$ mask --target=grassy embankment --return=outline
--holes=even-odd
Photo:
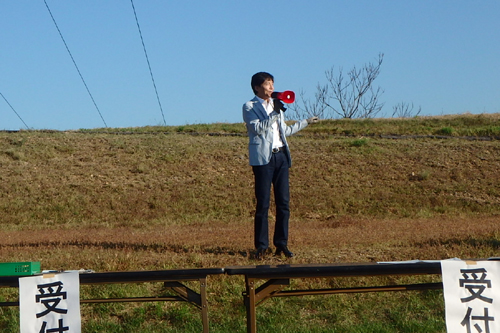
[[[0,134],[0,261],[41,261],[43,269],[91,269],[98,271],[153,270],[175,268],[217,267],[256,264],[247,254],[252,248],[253,179],[247,160],[247,140],[243,124],[215,124],[169,127],[86,130],[70,132],[26,131]],[[292,212],[289,246],[298,256],[287,261],[271,257],[258,264],[355,262],[420,259],[471,258],[498,256],[500,203],[500,143],[500,116],[495,114],[402,119],[351,120],[324,121],[289,139],[295,164],[291,170]],[[258,326],[262,332],[445,332],[442,294],[438,291],[392,293],[272,299],[258,308]],[[156,332],[201,331],[198,311],[184,304],[137,304],[81,305],[85,332]],[[240,278],[223,276],[209,279],[210,326],[214,332],[245,331],[245,314],[241,296],[244,281]],[[293,281],[295,287],[342,286],[434,281],[428,277],[338,279],[334,281]],[[82,297],[103,297],[159,292],[161,285],[82,287]],[[0,309],[0,329],[4,332],[17,332],[18,308]],[[15,298],[16,291],[0,290],[2,299]],[[466,137],[482,137],[476,141]]]

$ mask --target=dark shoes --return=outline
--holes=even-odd
[[[290,258],[294,257],[294,254],[286,247],[288,246],[281,246],[276,248],[275,256],[280,256],[284,253],[285,257]],[[270,249],[268,249],[258,248],[255,253],[254,255],[254,259],[257,260],[263,260],[266,255],[272,253]]]
[[[284,253],[285,257],[290,258],[294,257],[294,254],[286,247],[288,246],[279,246],[281,247],[277,247],[275,254],[277,256],[281,256],[282,253],[283,255]]]
[[[270,250],[268,249],[258,248],[255,253],[254,258],[257,260],[263,260],[266,254],[270,253]]]

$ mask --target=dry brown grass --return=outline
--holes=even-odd
[[[253,181],[246,154],[247,137],[197,136],[173,134],[135,134],[131,135],[21,132],[0,134],[0,202],[1,216],[0,261],[41,260],[43,268],[72,269],[87,268],[101,271],[237,265],[252,263],[247,254],[252,248]],[[290,247],[298,254],[295,263],[318,262],[425,259],[492,256],[498,245],[495,240],[499,230],[497,223],[500,212],[500,181],[498,175],[500,148],[497,141],[438,140],[434,139],[400,140],[324,137],[313,136],[306,134],[290,139],[294,164],[291,170],[292,212]]]
[[[162,228],[99,228],[70,230],[69,229],[3,232],[0,247],[3,260],[42,260],[46,269],[92,269],[100,271],[148,270],[195,267],[222,267],[236,265],[247,265],[254,261],[247,257],[252,243],[251,224],[228,224],[215,222],[208,224],[172,225]],[[495,252],[500,244],[498,218],[460,218],[438,217],[422,219],[389,219],[343,218],[333,221],[321,221],[317,220],[304,222],[293,220],[290,237],[291,247],[298,256],[286,263],[311,263],[417,260],[435,260],[455,257],[464,258],[480,258],[498,256]],[[270,257],[261,263],[272,264],[282,263],[282,259]]]
[[[252,172],[247,159],[247,138],[243,136],[221,136],[154,133],[117,134],[67,132],[39,132],[0,133],[0,262],[19,261],[41,261],[43,269],[92,269],[99,272],[230,266],[256,264],[311,263],[423,260],[451,258],[482,258],[498,256],[500,229],[500,147],[497,141],[472,141],[457,139],[412,139],[396,140],[351,135],[370,128],[370,121],[353,123],[340,121],[325,123],[290,140],[294,165],[291,171],[291,209],[290,248],[298,255],[291,260],[271,256],[259,263],[251,259],[254,205]],[[385,325],[399,318],[420,317],[432,322],[442,320],[441,300],[423,294],[417,301],[421,311],[398,309],[413,296],[394,296],[381,307],[382,297],[373,296],[324,298],[315,302],[297,300],[292,307],[283,307],[284,316],[268,313],[268,318],[293,318],[297,312],[311,312],[294,325],[325,327],[322,322],[348,327],[367,319],[367,311]],[[161,305],[161,311],[137,304],[120,307],[83,307],[85,323],[101,323],[95,331],[104,331],[107,324],[116,323],[118,327],[135,322],[135,311],[155,314],[140,324],[150,328],[181,330],[186,321],[199,325],[198,313],[179,315],[180,305]],[[241,303],[242,277],[218,276],[210,278],[211,323],[228,332],[244,330],[244,316]],[[300,289],[312,282],[317,288],[364,283],[374,285],[365,278],[353,280],[295,282]],[[393,133],[394,126],[411,127],[414,120],[390,120],[387,128],[383,120],[376,120],[374,132]],[[115,292],[129,294],[136,289],[129,285],[121,290],[85,286],[82,293],[93,296]],[[450,123],[434,123],[436,119],[424,119],[421,127],[430,133]],[[161,291],[161,286],[140,286],[153,295]],[[403,278],[388,282],[381,278],[374,283],[409,283]],[[410,283],[436,281],[425,277]],[[240,131],[242,125],[230,127],[231,133]],[[12,312],[8,318],[16,318],[17,312]],[[476,117],[466,117],[468,121],[477,121]]]

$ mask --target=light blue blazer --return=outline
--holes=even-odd
[[[260,101],[255,97],[243,105],[243,118],[246,124],[249,140],[249,162],[251,166],[267,165],[272,157],[273,135],[272,124],[278,120],[280,131],[281,139],[285,146],[285,153],[291,167],[291,157],[286,137],[294,134],[304,128],[308,125],[307,120],[303,120],[296,122],[292,125],[288,126],[285,122],[284,112],[272,112],[268,115]]]

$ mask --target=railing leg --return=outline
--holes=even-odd
[[[199,293],[189,288],[185,285],[178,281],[170,281],[164,282],[164,287],[174,292],[179,295],[180,299],[191,304],[195,306],[201,310],[202,321],[203,325],[203,332],[208,333],[209,331],[208,312],[207,291],[206,293],[207,281],[207,276],[198,279],[200,286],[200,291]]]
[[[208,305],[206,293],[206,277],[204,278],[200,278],[200,283],[201,309],[202,315],[203,331],[204,333],[208,333],[209,331],[208,310]]]
[[[251,278],[245,277],[246,287],[246,294],[245,303],[247,315],[247,333],[256,333],[256,311],[255,288],[255,280]]]

